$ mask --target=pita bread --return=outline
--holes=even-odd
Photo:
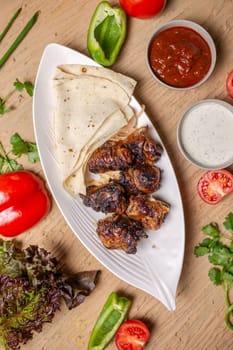
[[[136,83],[133,79],[103,67],[97,67],[81,65],[64,65],[57,67],[54,79],[54,112],[53,114],[56,157],[61,168],[62,180],[65,187],[73,196],[79,193],[84,193],[85,181],[82,165],[85,161],[89,152],[99,145],[99,143],[113,135],[120,128],[128,123],[129,119],[133,116],[134,112],[129,105],[132,94]]]

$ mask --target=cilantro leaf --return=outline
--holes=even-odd
[[[17,79],[16,80],[13,85],[14,85],[15,89],[20,92],[21,92],[25,89],[29,96],[33,96],[34,89],[34,85],[30,82],[29,81],[23,82],[22,82]]]
[[[222,283],[222,281],[221,270],[217,268],[211,268],[209,271],[208,275],[211,281],[216,285],[221,285]]]
[[[38,161],[39,159],[38,151],[37,146],[35,143],[28,142],[23,140],[18,133],[16,133],[11,136],[10,142],[12,146],[12,153],[17,156],[19,157],[22,155],[27,155],[28,157],[29,162],[34,163]]]
[[[232,253],[233,253],[233,240],[232,240],[230,245],[229,248]]]
[[[25,90],[27,91],[28,95],[32,97],[34,92],[34,85],[30,82],[26,81],[24,84]]]
[[[229,236],[224,235],[219,229],[218,225],[215,223],[211,223],[205,226],[204,226],[202,230],[204,234],[211,237],[206,238],[194,248],[194,253],[197,257],[205,255],[208,255],[208,259],[210,263],[214,265],[209,271],[208,275],[211,281],[216,285],[221,285],[224,287],[225,295],[225,299],[227,308],[225,316],[225,323],[229,329],[233,330],[233,323],[232,319],[233,313],[233,304],[232,299],[230,296],[230,291],[233,285],[233,236],[227,235]],[[228,231],[233,232],[233,212],[230,212],[226,217],[223,224]],[[224,243],[227,238],[230,242],[228,245]]]
[[[22,164],[18,163],[15,159],[7,159],[9,160],[5,161],[5,166],[3,170],[2,169],[1,173],[6,173],[19,170],[23,170],[23,168]]]
[[[209,261],[215,265],[221,265],[223,266],[229,263],[230,259],[232,258],[232,254],[227,247],[219,245],[215,247],[211,255],[209,255]]]
[[[7,154],[1,142],[0,143],[0,174],[1,174],[18,170],[22,170],[23,169],[23,165],[18,162],[17,159],[23,155],[27,155],[29,162],[34,163],[38,161],[39,161],[39,157],[37,147],[38,146],[34,143],[28,142],[23,140],[18,133],[15,133],[15,134],[11,136],[10,142],[12,146],[12,151]],[[17,157],[16,158],[12,158],[8,155],[11,153],[13,154]]]
[[[10,142],[12,146],[12,153],[15,155],[20,157],[23,153],[24,154],[28,152],[28,147],[26,142],[22,139],[18,133],[16,133],[12,135],[10,139]]]
[[[40,160],[39,157],[37,146],[35,143],[28,143],[28,149],[29,147],[28,155],[28,159],[31,163],[35,163]]]
[[[23,92],[24,87],[24,83],[20,82],[17,78],[16,80],[13,84],[17,91],[21,92],[22,90]]]
[[[231,272],[223,271],[222,275],[222,279],[228,282],[233,283],[233,274],[229,273]]]
[[[220,233],[218,225],[216,223],[212,223],[207,225],[202,228],[203,233],[214,238],[216,238],[220,237]]]
[[[0,97],[0,115],[2,115],[10,111],[11,109],[12,111],[12,107],[10,107],[6,106],[6,100]]]
[[[227,230],[233,233],[233,213],[231,212],[230,212],[225,219],[224,223],[223,224]]]
[[[197,257],[202,256],[208,254],[210,250],[209,249],[209,248],[204,246],[198,245],[200,246],[196,246],[194,250],[194,253]]]

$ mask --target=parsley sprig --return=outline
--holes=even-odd
[[[16,91],[21,92],[24,90],[26,91],[29,96],[33,96],[34,89],[34,85],[30,82],[29,81],[21,82],[20,80],[16,79],[14,83],[13,82],[14,89],[8,93],[4,98],[0,97],[0,115],[2,115],[12,110],[13,108],[13,106],[9,106],[8,107],[7,102],[10,98]]]
[[[23,165],[18,162],[18,160],[22,155],[26,155],[28,157],[28,161],[31,163],[35,163],[35,162],[39,161],[38,149],[36,144],[23,140],[19,134],[17,133],[16,133],[11,136],[10,141],[12,147],[10,151],[7,153],[2,143],[0,141],[0,174],[1,174],[18,170],[22,170],[23,169]]]
[[[233,331],[233,301],[231,300],[230,293],[233,283],[233,214],[231,211],[226,217],[223,224],[225,228],[228,232],[226,233],[221,232],[217,223],[211,223],[203,227],[202,232],[207,236],[200,244],[196,246],[194,250],[194,254],[198,257],[208,255],[208,259],[210,263],[215,266],[210,269],[208,274],[211,281],[216,285],[222,285],[224,289],[226,305],[227,308],[225,316],[225,321],[227,326]],[[230,244],[225,244],[226,239]]]

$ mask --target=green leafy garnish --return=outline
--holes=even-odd
[[[19,158],[23,155],[27,155],[29,163],[34,163],[40,160],[39,159],[39,158],[37,146],[35,143],[28,142],[22,139],[18,133],[16,133],[11,136],[10,141],[12,148],[8,153],[6,152],[4,147],[0,141],[0,174],[1,174],[23,169],[23,165],[18,162],[18,158]],[[11,154],[16,157],[12,158]]]
[[[21,92],[24,90],[28,93],[29,96],[33,96],[34,89],[34,85],[30,82],[28,81],[22,82],[17,79],[16,80],[13,84],[14,88],[14,90],[10,91],[4,98],[0,97],[0,115],[2,115],[14,109],[13,106],[7,106],[6,104],[11,96],[16,92],[16,91]]]
[[[224,223],[223,223],[226,229],[231,232],[233,233],[233,213],[229,213],[229,214],[225,219]]]
[[[6,350],[18,350],[21,344],[25,343],[33,337],[34,331],[41,332],[44,322],[51,322],[56,312],[60,307],[63,299],[70,310],[82,303],[95,287],[98,271],[85,271],[73,274],[64,271],[56,258],[49,252],[44,249],[34,245],[22,250],[17,247],[13,241],[8,241],[0,240],[0,293],[1,297],[0,310],[0,345]]]
[[[29,96],[33,96],[34,89],[34,85],[30,82],[28,81],[22,82],[17,79],[16,80],[13,84],[17,91],[21,92],[22,91],[25,89]]]
[[[0,97],[0,115],[2,115],[8,112],[13,108],[11,107],[6,106],[6,99],[4,99]]]
[[[11,136],[10,142],[12,146],[12,153],[17,156],[20,157],[23,155],[27,155],[28,157],[29,162],[34,163],[38,161],[39,161],[39,157],[37,147],[35,143],[28,142],[23,140],[18,133],[15,133],[15,134]]]
[[[225,321],[227,326],[233,331],[233,302],[230,297],[230,291],[232,287],[233,283],[233,235],[227,235],[219,230],[219,226],[215,223],[211,223],[203,227],[202,232],[209,237],[205,239],[200,243],[196,246],[194,250],[194,254],[198,257],[205,255],[208,255],[208,259],[210,263],[214,265],[214,267],[210,269],[208,274],[210,279],[214,285],[222,285],[224,289],[225,293],[225,298],[227,309],[225,316]],[[226,217],[223,224],[226,229],[231,233],[233,233],[233,214],[231,211]],[[229,244],[225,244],[226,238],[229,242]]]

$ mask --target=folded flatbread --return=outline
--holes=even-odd
[[[134,112],[129,105],[136,83],[133,79],[126,76],[103,67],[98,67],[82,65],[62,65],[57,67],[54,78],[54,110],[53,114],[55,145],[56,149],[56,157],[61,170],[63,184],[66,190],[75,196],[79,193],[85,193],[86,183],[86,174],[85,165],[91,152],[112,135],[119,129],[128,123],[129,119],[133,116]]]

